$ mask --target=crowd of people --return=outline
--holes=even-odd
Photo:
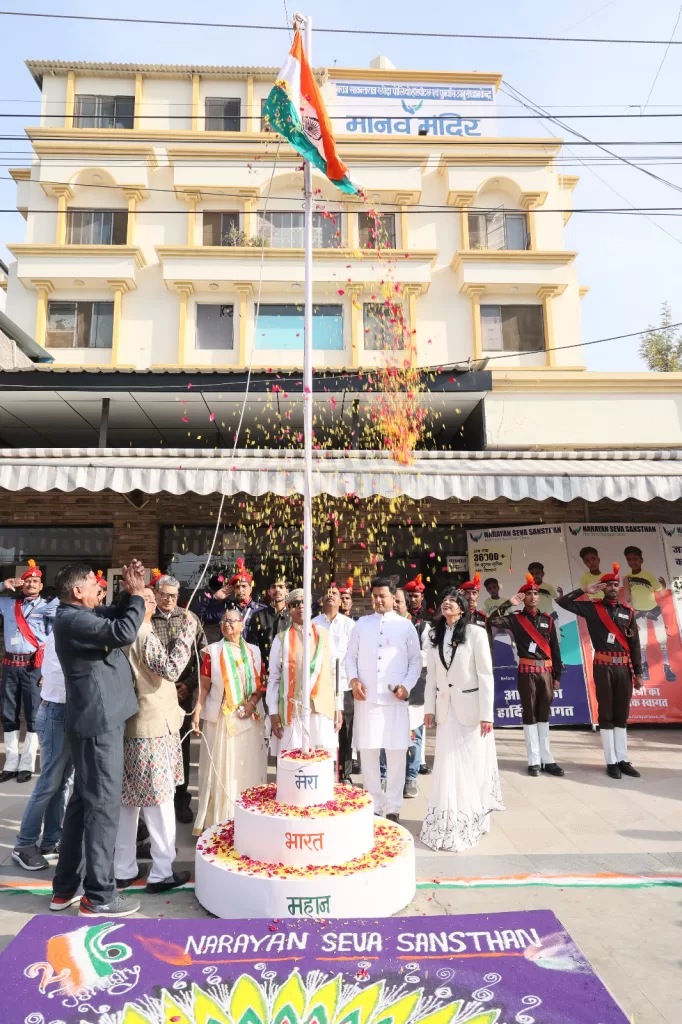
[[[39,747],[42,769],[23,816],[12,860],[30,872],[56,865],[50,910],[59,911],[78,903],[81,917],[124,917],[140,909],[135,899],[121,895],[133,882],[145,880],[148,893],[162,893],[187,883],[190,872],[175,870],[176,822],[193,823],[195,835],[234,816],[234,803],[246,789],[266,782],[268,758],[309,743],[336,757],[340,782],[354,784],[359,773],[378,814],[398,823],[404,799],[418,796],[417,775],[434,772],[420,838],[432,850],[465,851],[490,829],[491,812],[504,810],[495,750],[492,636],[499,629],[512,635],[518,654],[518,678],[529,775],[563,776],[550,751],[550,707],[563,670],[554,617],[540,610],[540,585],[533,573],[510,601],[495,601],[489,616],[478,610],[480,578],[444,588],[433,609],[427,609],[420,575],[397,588],[395,580],[378,576],[371,583],[372,613],[354,616],[353,580],[326,586],[310,623],[304,621],[304,594],[279,576],[271,582],[263,605],[253,599],[253,577],[240,560],[235,574],[203,594],[195,612],[179,607],[179,580],[154,569],[147,584],[143,565],[134,559],[122,572],[122,597],[105,605],[106,581],[84,564],[68,566],[57,574],[55,600],[42,599],[42,571],[32,562],[23,576],[0,583],[5,649],[2,670],[2,715],[6,755],[0,782],[31,779]],[[618,566],[612,572],[555,601],[585,620],[596,652],[594,670],[607,773],[614,778],[639,774],[627,759],[626,725],[633,685],[642,686],[639,638],[630,607],[618,605]],[[190,734],[200,734],[197,807],[193,812],[189,788]],[[307,632],[310,652],[310,715],[303,715],[303,646]],[[433,770],[424,765],[424,729],[437,728]],[[19,752],[19,717],[22,706],[26,723],[23,751]]]

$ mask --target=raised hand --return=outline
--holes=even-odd
[[[588,594],[595,594],[605,590],[607,584],[600,582],[590,584],[586,587],[584,592]]]
[[[521,593],[517,593],[510,598],[510,604],[514,606],[522,606],[524,603],[524,597]]]

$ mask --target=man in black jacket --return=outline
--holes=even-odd
[[[619,565],[613,562],[613,573],[603,574],[598,582],[588,584],[585,589],[578,589],[555,600],[560,607],[584,619],[594,651],[593,675],[598,705],[598,718],[606,765],[607,775],[619,780],[623,774],[633,777],[641,776],[628,760],[626,727],[629,716],[633,685],[639,690],[643,687],[641,646],[634,611],[629,605],[618,602],[620,584]],[[592,600],[579,600],[586,594]]]
[[[549,740],[551,704],[563,670],[558,636],[554,619],[538,610],[540,594],[538,585],[531,574],[526,573],[526,582],[510,600],[503,602],[488,618],[488,628],[508,630],[513,637],[519,657],[518,686],[522,710],[522,720],[528,760],[528,774],[537,778],[541,770],[551,775],[560,777],[565,774],[552,757]],[[521,608],[518,613],[509,613],[513,607]]]
[[[66,692],[66,732],[71,748],[75,772],[74,790],[67,806],[50,910],[60,911],[80,901],[80,917],[125,917],[139,910],[139,902],[125,899],[115,892],[114,853],[121,797],[123,765],[123,739],[125,723],[138,709],[130,666],[121,648],[132,644],[144,619],[144,568],[137,559],[123,570],[123,584],[126,594],[117,606],[99,607],[99,586],[94,572],[86,565],[67,566],[57,575],[56,586],[60,604],[55,615],[55,648],[64,673]],[[79,893],[82,881],[85,893]]]

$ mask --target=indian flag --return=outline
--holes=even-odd
[[[301,34],[297,29],[292,48],[264,105],[263,113],[272,128],[285,138],[304,158],[312,163],[326,175],[333,184],[346,193],[358,194],[359,190],[350,180],[346,167],[338,156],[331,125],[323,100],[304,51]]]
[[[99,989],[106,988],[110,978],[118,968],[118,964],[132,957],[132,948],[121,941],[107,943],[103,942],[111,932],[119,930],[123,925],[108,922],[99,925],[83,927],[67,933],[53,936],[48,940],[46,958],[56,974],[64,973],[61,982],[64,989],[74,996],[85,989]]]

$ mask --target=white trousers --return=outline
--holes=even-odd
[[[176,824],[174,803],[172,800],[155,806],[142,808],[121,806],[115,848],[114,867],[116,879],[129,879],[137,876],[138,868],[136,853],[136,845],[138,820],[141,809],[149,832],[152,858],[152,867],[148,881],[153,882],[162,881],[172,876],[175,856]]]
[[[653,622],[655,636],[661,648],[662,652],[667,652],[667,633],[663,616],[661,613]],[[649,619],[643,617],[636,620],[639,634],[641,650],[645,655],[648,642],[648,627]]]
[[[606,765],[613,765],[619,760],[616,755],[615,748],[615,744],[614,729],[600,729],[602,743]]]
[[[13,772],[20,771],[27,771],[34,772],[38,748],[38,737],[36,732],[26,732],[21,757],[19,753],[19,742],[20,734],[18,730],[4,733],[4,739],[6,755],[5,759],[4,770]]]
[[[398,814],[402,806],[404,789],[406,777],[406,749],[385,749],[387,767],[386,792],[382,792],[380,768],[380,749],[376,748],[360,750],[360,754],[363,784],[364,789],[369,792],[373,799],[375,813],[382,815],[393,813]]]

